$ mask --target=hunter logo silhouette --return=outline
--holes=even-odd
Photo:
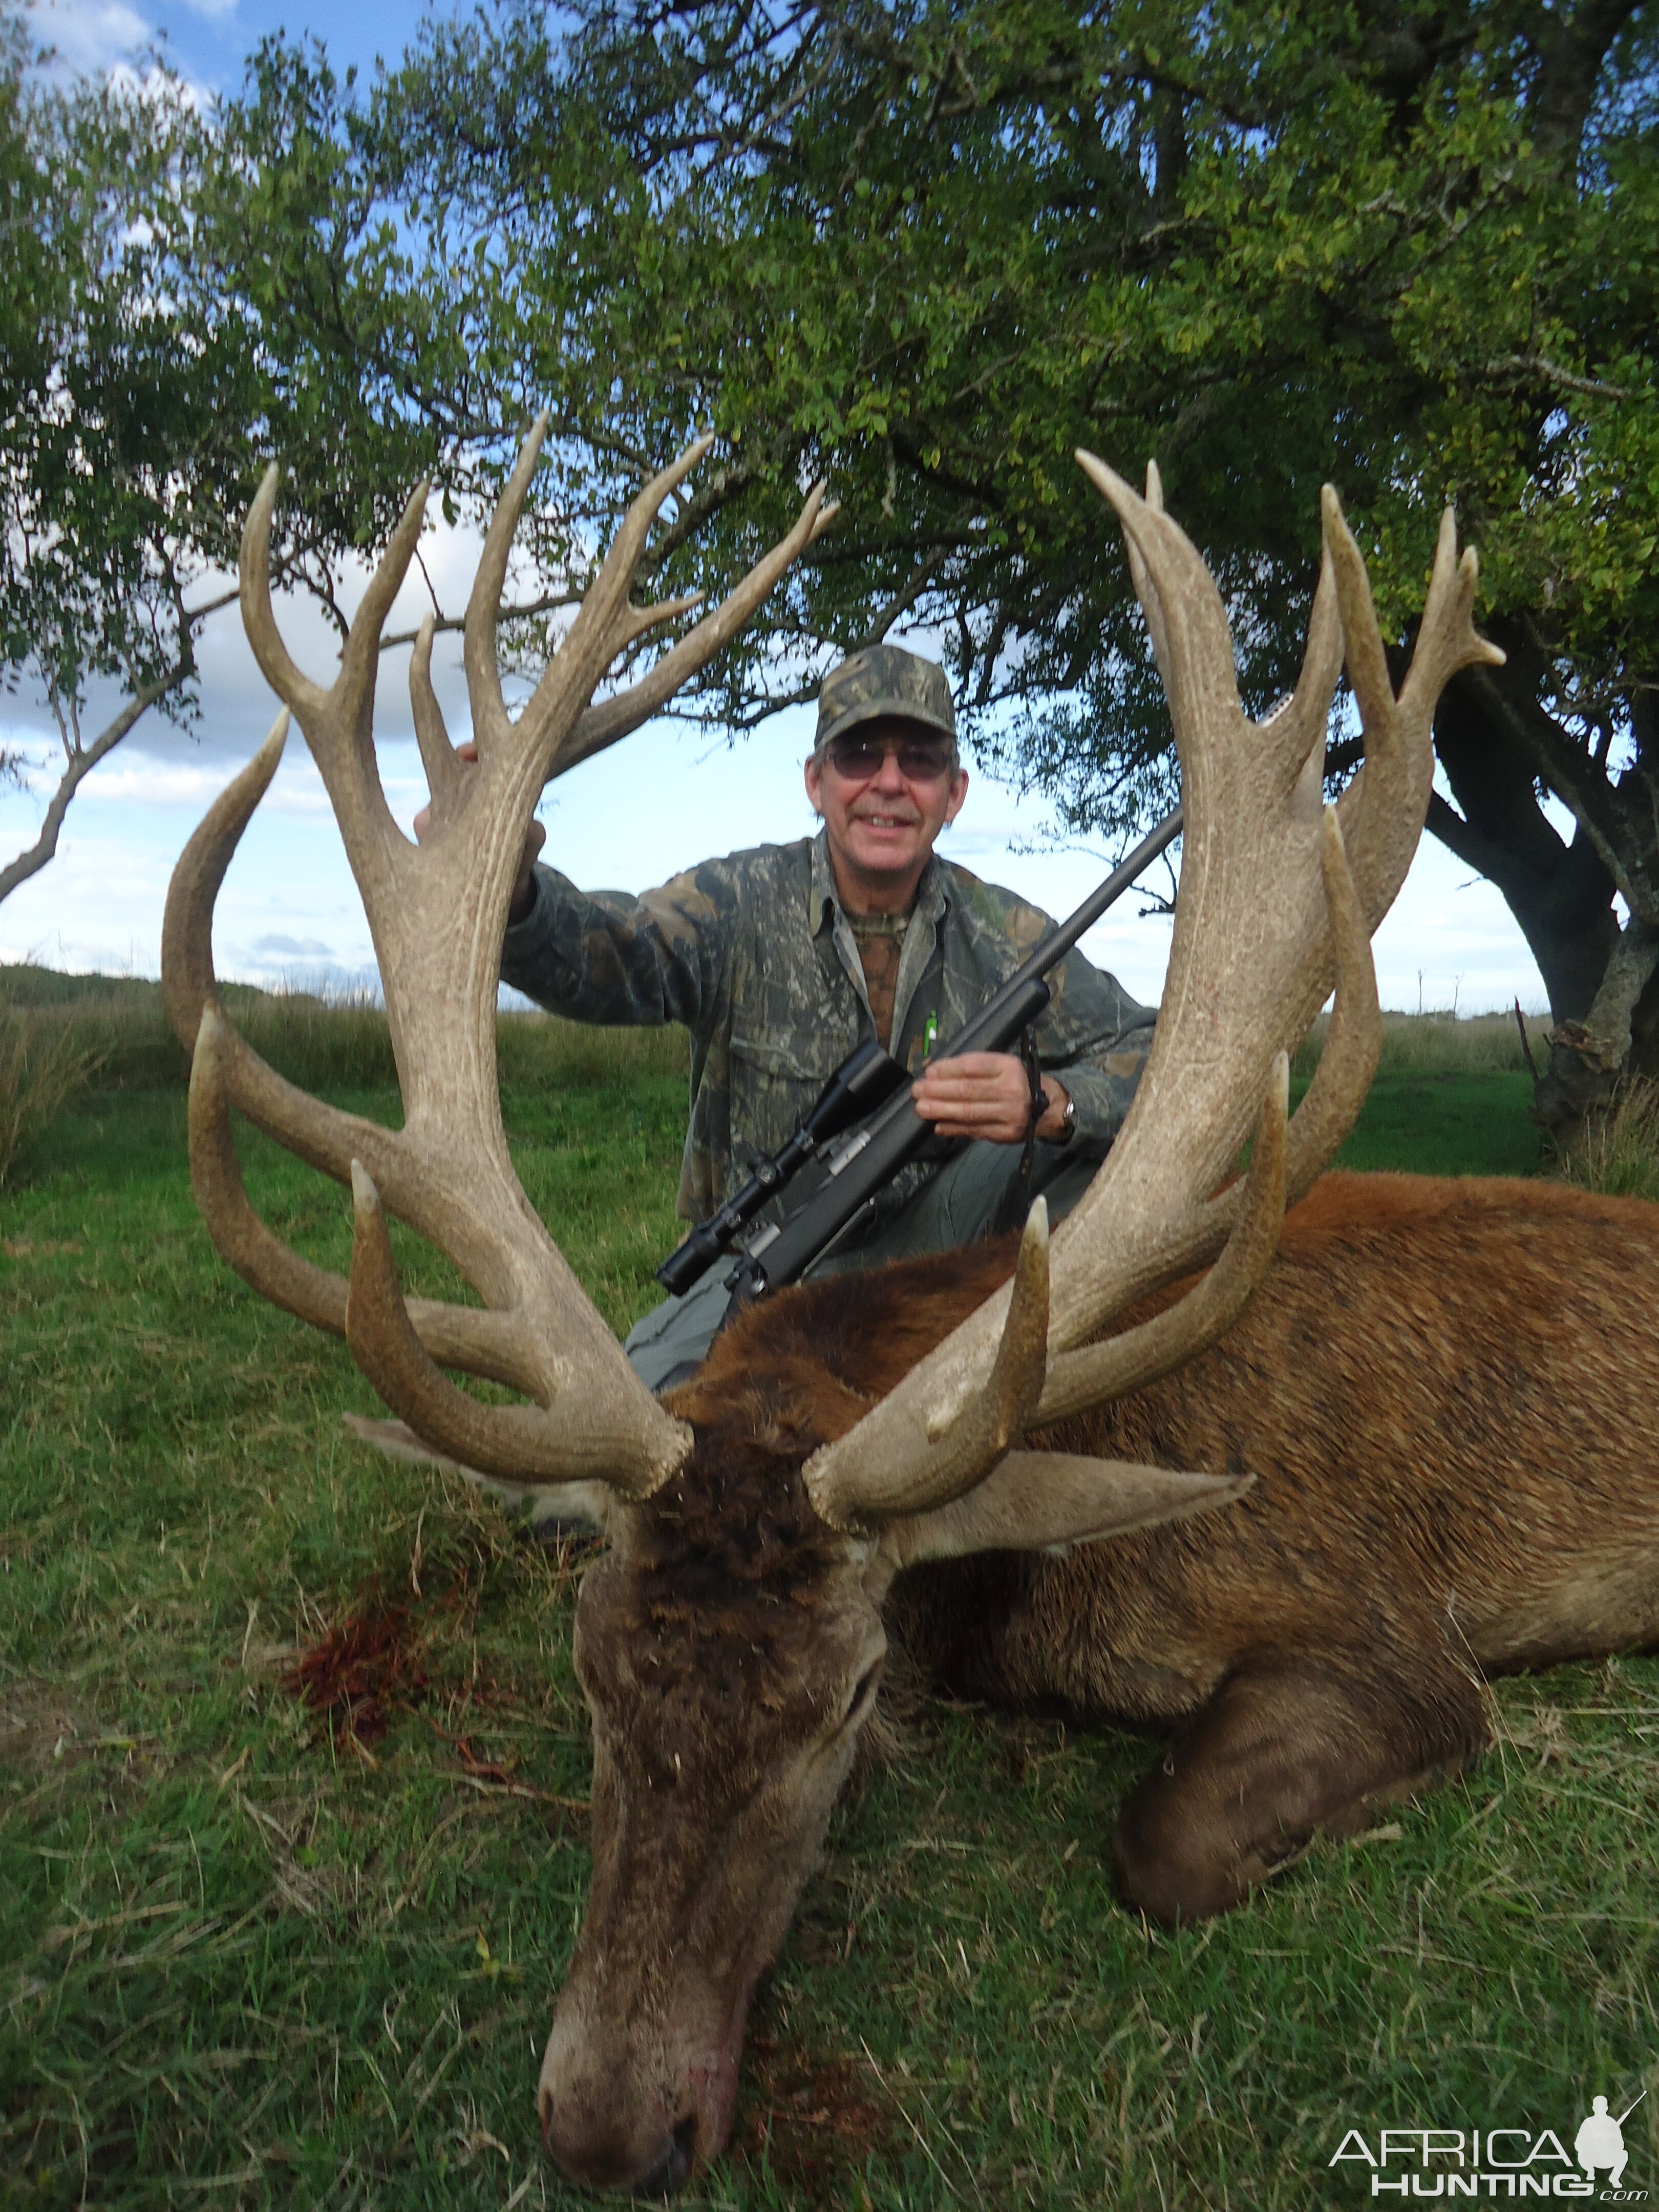
[[[1615,2189],[1620,2187],[1628,2155],[1622,2136],[1622,2124],[1646,2094],[1645,2091],[1616,2119],[1608,2113],[1608,2100],[1604,2094],[1594,2097],[1592,2113],[1582,2122],[1574,2141],[1574,2155],[1588,2179],[1594,2181],[1599,2169],[1607,2168],[1608,2185]]]

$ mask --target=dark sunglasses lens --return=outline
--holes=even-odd
[[[936,781],[949,773],[950,753],[945,745],[926,741],[908,741],[893,747],[854,735],[835,740],[828,750],[839,774],[850,780],[866,780],[878,774],[888,750],[895,753],[902,775],[914,781]]]
[[[897,755],[901,772],[909,780],[919,781],[935,781],[943,778],[949,770],[949,757],[944,748],[934,744],[914,744],[900,747]]]

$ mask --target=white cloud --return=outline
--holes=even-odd
[[[59,67],[70,73],[103,75],[126,63],[155,36],[151,24],[123,0],[32,0],[28,10],[32,32],[40,43],[52,49]]]

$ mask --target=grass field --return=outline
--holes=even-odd
[[[464,1490],[373,1457],[342,1434],[339,1413],[374,1407],[342,1348],[260,1304],[214,1261],[189,1201],[181,1093],[159,1059],[83,1101],[22,1157],[0,1221],[0,2201],[9,2207],[538,2207],[568,2203],[540,2160],[532,2106],[536,2065],[586,1885],[587,1735],[567,1655],[579,1554],[529,1548]],[[1114,1902],[1102,1856],[1117,1801],[1152,1753],[1146,1739],[940,1706],[922,1714],[901,1758],[850,1796],[754,2022],[734,2150],[693,2202],[720,2206],[1327,2208],[1371,2202],[1368,2169],[1328,2164],[1350,2126],[1551,2127],[1568,2142],[1592,2095],[1659,2091],[1658,1662],[1635,1659],[1497,1686],[1498,1752],[1478,1775],[1309,1860],[1247,1910],[1190,1934],[1156,1935]],[[670,1206],[685,1100],[673,1041],[580,1039],[526,1024],[504,1050],[506,1113],[523,1180],[614,1327],[651,1303],[650,1267],[675,1236]],[[1348,1155],[1358,1164],[1529,1173],[1540,1164],[1516,1048],[1464,1023],[1438,1041],[1400,1030]],[[345,1199],[244,1131],[251,1188],[281,1233],[337,1267],[349,1249]],[[327,1039],[304,1048],[257,1008],[281,1052],[319,1056],[341,1103],[394,1119],[396,1096]],[[357,1725],[321,1716],[285,1684],[297,1653],[355,1621],[331,1652]],[[1656,2189],[1652,2094],[1629,2123],[1630,2185]],[[442,1265],[403,1247],[410,1284],[437,1289]]]

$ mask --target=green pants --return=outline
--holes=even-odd
[[[981,1141],[970,1144],[947,1163],[878,1234],[835,1252],[811,1270],[812,1278],[863,1270],[895,1260],[956,1249],[1020,1226],[1031,1198],[1040,1193],[1047,1199],[1051,1223],[1057,1223],[1079,1202],[1097,1173],[1103,1154],[1091,1146],[1036,1145],[1030,1183],[1020,1176],[1022,1147]],[[655,1391],[687,1378],[704,1359],[724,1317],[730,1297],[724,1284],[731,1265],[719,1262],[684,1297],[668,1298],[638,1322],[625,1340],[625,1353],[637,1373]]]

